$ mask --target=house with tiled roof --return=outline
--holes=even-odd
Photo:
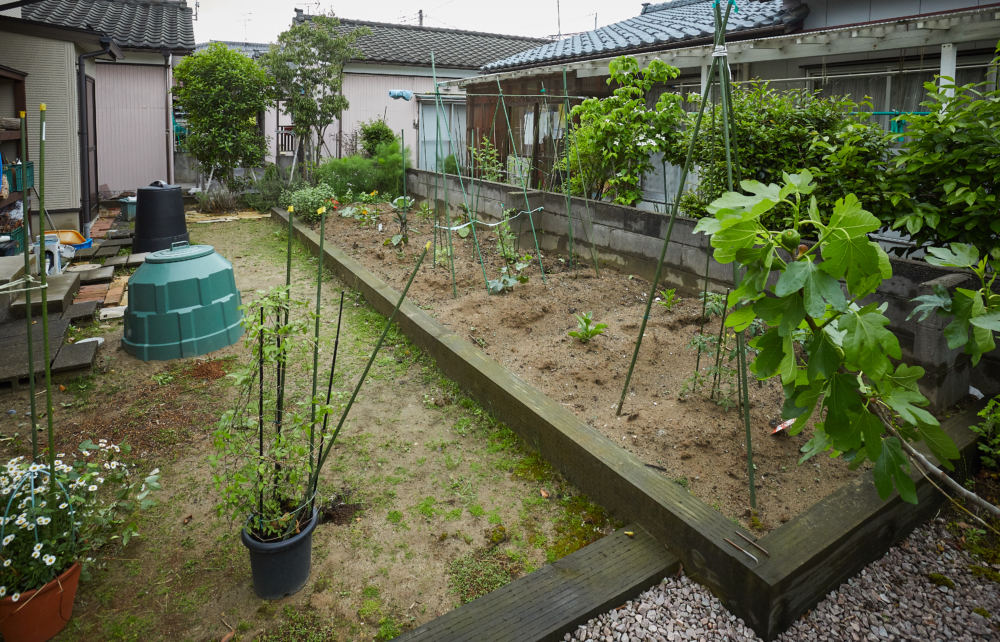
[[[874,112],[917,111],[924,95],[923,84],[938,75],[955,78],[959,84],[997,77],[989,66],[1000,35],[1000,1],[987,0],[734,0],[727,29],[727,55],[736,82],[767,79],[777,87],[803,87],[834,95],[848,95],[860,101],[870,97]],[[467,139],[477,139],[485,133],[495,140],[503,157],[516,156],[515,167],[532,161],[532,184],[544,187],[559,152],[560,130],[566,126],[558,102],[551,98],[565,87],[574,104],[584,97],[608,95],[608,63],[619,55],[633,55],[643,66],[656,57],[682,71],[676,82],[657,91],[697,92],[703,87],[713,54],[713,0],[674,0],[667,2],[643,3],[634,17],[491,61],[482,66],[480,76],[448,83],[469,93]],[[647,207],[665,203],[663,176],[657,172],[644,182]],[[494,118],[498,99],[478,94],[496,94],[498,82],[506,96],[523,96],[504,100],[508,118]],[[533,130],[550,133],[534,139]],[[669,184],[667,194],[675,193],[676,186]],[[891,115],[880,116],[887,127]],[[533,128],[534,121],[541,120],[543,127]]]
[[[37,124],[39,103],[47,104],[46,206],[58,226],[86,230],[97,208],[101,193],[131,190],[157,179],[173,180],[173,152],[171,90],[173,57],[190,53],[194,47],[191,9],[181,0],[0,0],[0,64],[23,71],[28,119]],[[0,110],[4,116],[13,115],[7,87],[0,83]],[[29,128],[29,157],[37,157],[37,135]],[[0,148],[6,158],[11,152],[6,148]]]
[[[372,32],[355,42],[362,55],[344,65],[343,93],[351,105],[331,127],[328,135],[326,154],[341,157],[356,150],[356,134],[361,123],[376,118],[383,118],[396,133],[403,132],[408,146],[415,150],[417,166],[434,169],[435,165],[438,130],[438,114],[434,98],[434,75],[438,81],[456,80],[477,75],[481,67],[491,61],[505,58],[546,43],[546,39],[461,30],[354,20],[340,18],[340,29],[346,33],[363,26]],[[461,156],[465,147],[465,93],[454,89],[443,95],[444,108],[440,125],[442,146]],[[412,94],[412,100],[392,100],[388,91],[398,89]],[[295,22],[307,20],[311,17],[296,8]],[[289,124],[286,115],[278,127]],[[429,127],[419,127],[421,122],[431,123]]]

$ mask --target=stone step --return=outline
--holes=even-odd
[[[53,313],[62,313],[72,302],[73,298],[80,286],[80,274],[68,272],[58,275],[54,275],[47,278],[48,289],[47,294],[48,312]],[[13,316],[23,318],[26,314],[25,294],[21,291],[11,303],[11,312]],[[32,311],[33,315],[41,313],[41,292],[36,290],[32,292]]]

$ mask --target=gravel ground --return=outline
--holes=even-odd
[[[945,642],[1000,640],[1000,585],[972,574],[970,564],[985,564],[958,549],[942,518],[917,528],[909,537],[834,591],[778,638],[782,642],[810,640],[830,642],[884,640],[940,641]],[[669,578],[623,606],[591,620],[563,639],[607,642],[705,640],[761,640],[741,619],[728,612],[709,591],[684,576]],[[941,586],[931,581],[930,574],[939,574],[950,580],[953,586]],[[987,618],[972,610],[978,607],[991,614]]]

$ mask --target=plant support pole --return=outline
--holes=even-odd
[[[51,368],[47,304],[47,273],[45,257],[45,153],[46,131],[46,104],[42,103],[39,108],[40,112],[39,167],[38,185],[39,203],[39,240],[40,246],[39,255],[40,267],[42,331],[45,386],[49,469],[54,475],[55,465],[55,453],[52,396],[51,383]],[[54,502],[55,485],[50,483]],[[25,175],[25,180],[27,167],[23,162]]]
[[[309,438],[310,444],[309,459],[311,471],[314,464],[315,431],[316,415],[316,400],[318,385],[318,367],[320,316],[322,294],[324,245],[325,236],[326,206],[319,208],[320,218],[320,233],[316,288],[316,295],[314,319],[312,386],[310,409],[310,425]]]
[[[710,68],[708,82],[704,90],[692,137],[692,142],[689,146],[679,182],[677,195],[671,209],[671,215],[664,241],[661,250],[648,297],[637,340],[616,413],[621,415],[623,405],[641,346],[642,340],[648,320],[657,285],[661,276],[666,253],[670,240],[680,201],[692,163],[694,146],[693,141],[698,136],[703,118],[705,107],[715,70],[714,66]]]
[[[27,332],[26,336],[30,403],[32,459],[36,463],[38,456],[38,425],[35,375],[31,288],[33,283],[30,259],[30,191],[27,187],[27,125],[26,112],[21,110],[20,115],[21,137],[20,142],[22,163],[21,168],[22,176],[24,201],[22,225],[22,236],[24,263],[24,272],[26,281],[25,296],[26,324]]]
[[[329,442],[319,456],[317,464],[312,473],[311,487],[316,488],[319,472],[327,459],[339,433],[343,427],[349,412],[361,388],[398,311],[401,306],[412,283],[431,245],[429,241],[425,246],[414,267],[404,289],[393,310],[387,318],[382,332],[362,373],[347,404],[342,412],[337,426],[332,434]]]

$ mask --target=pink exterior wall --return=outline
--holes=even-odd
[[[387,123],[397,135],[404,129],[407,146],[416,152],[418,109],[416,97],[409,101],[389,98],[389,89],[406,89],[415,93],[434,92],[433,78],[417,76],[384,74],[346,73],[344,79],[344,93],[351,105],[342,115],[343,136],[345,145],[350,134],[356,131],[362,122],[384,116]],[[322,155],[338,156],[338,123],[334,122],[326,132],[326,148]],[[343,155],[347,154],[346,148]]]
[[[167,154],[168,148],[165,79],[165,69],[161,66],[119,64],[97,64],[96,85],[98,174],[99,185],[106,185],[114,193],[147,185],[157,179],[168,180]]]

